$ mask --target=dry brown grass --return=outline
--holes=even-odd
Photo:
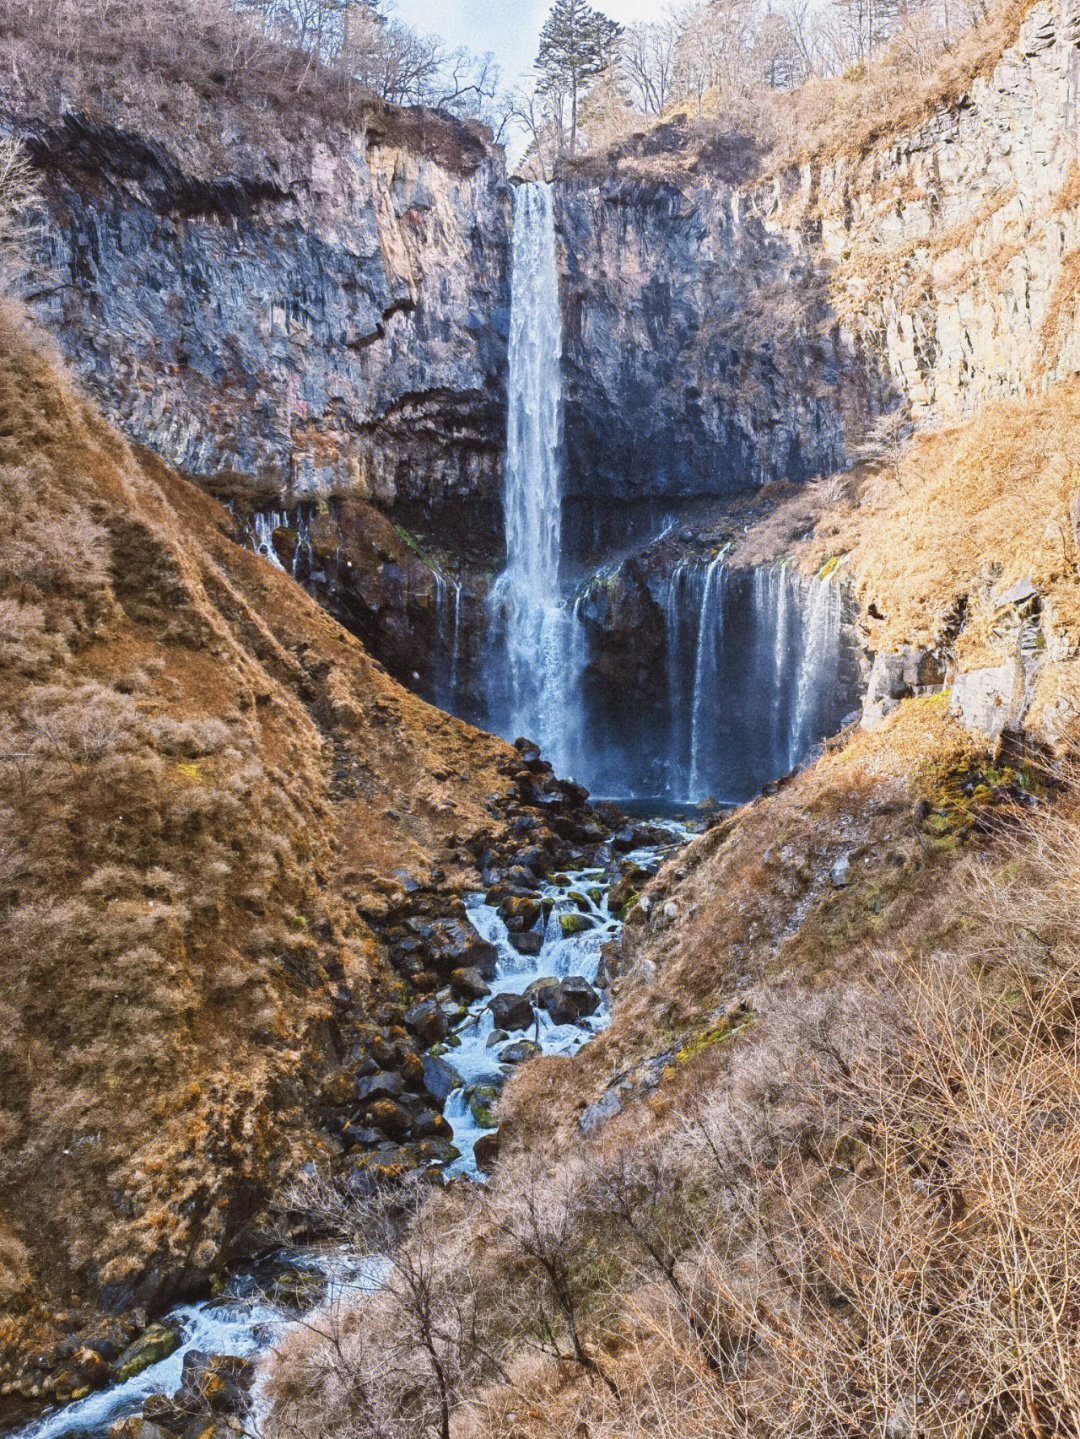
[[[153,1302],[210,1273],[271,1188],[305,1152],[301,1122],[319,1070],[335,1060],[324,1029],[339,984],[363,1007],[378,961],[373,937],[356,908],[393,867],[429,876],[438,862],[453,886],[469,877],[459,839],[491,825],[484,798],[505,784],[496,771],[505,749],[406,695],[294,583],[230,541],[224,511],[154,458],[137,454],[83,400],[15,310],[0,314],[0,466],[5,540],[0,571],[0,863],[0,969],[5,1008],[0,1050],[0,1200],[10,1254],[28,1253],[29,1264],[8,1266],[28,1325],[49,1325],[48,1296]],[[362,794],[333,798],[333,768],[353,764]]]
[[[827,989],[775,975],[745,992],[755,1020],[732,1037],[689,1053],[660,1084],[592,1139],[565,1138],[559,1155],[509,1154],[482,1195],[459,1189],[428,1210],[434,1229],[413,1221],[396,1264],[424,1268],[449,1396],[447,1421],[430,1408],[409,1432],[471,1439],[545,1439],[578,1434],[607,1439],[919,1434],[931,1439],[1080,1434],[1080,1356],[1075,1337],[1080,1308],[1073,1253],[1080,1238],[1080,1057],[1075,996],[1080,970],[1080,793],[1069,777],[1055,805],[1010,815],[988,844],[944,871],[883,937],[851,937],[865,964]],[[379,1372],[428,1321],[409,1306],[383,1329],[389,1295],[327,1314],[321,1335],[305,1335],[274,1366],[268,1435],[399,1435],[400,1410],[365,1431],[351,1405],[374,1392],[362,1377]],[[687,861],[730,894],[724,843]],[[731,910],[696,917],[717,947],[730,940]],[[435,1396],[428,1362],[404,1365],[418,1395]],[[569,1102],[560,1091],[548,1098],[548,1117]],[[661,961],[668,941],[658,933],[649,952]],[[347,1327],[353,1349],[334,1348]]]
[[[7,0],[0,12],[0,104],[19,121],[55,120],[71,111],[159,144],[180,157],[188,175],[219,182],[223,172],[256,170],[265,179],[267,156],[290,173],[298,143],[319,140],[345,145],[351,133],[379,136],[406,136],[413,147],[437,152],[443,164],[474,167],[485,151],[484,132],[474,122],[387,105],[287,36],[272,33],[249,12],[227,0]]]

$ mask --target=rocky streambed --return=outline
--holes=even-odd
[[[690,832],[683,820],[630,822],[610,805],[585,811],[583,796],[567,795],[533,745],[517,742],[517,840],[479,856],[486,888],[440,906],[421,892],[402,892],[379,926],[395,974],[382,1009],[356,1028],[347,1062],[324,1086],[321,1168],[361,1193],[421,1170],[435,1182],[480,1180],[498,1156],[497,1100],[514,1069],[539,1054],[572,1054],[609,1023],[607,956],[643,885]],[[19,1439],[219,1439],[239,1431],[257,1398],[256,1358],[272,1347],[286,1327],[335,1296],[380,1283],[379,1268],[363,1255],[315,1245],[298,1233],[297,1242],[241,1269],[210,1299],[177,1307],[150,1324],[144,1315],[118,1318],[95,1349],[93,1335],[73,1333],[69,1355],[56,1357],[71,1369],[70,1402],[16,1431]]]

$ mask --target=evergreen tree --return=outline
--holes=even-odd
[[[541,34],[536,68],[541,75],[540,90],[556,97],[560,110],[563,99],[568,99],[570,107],[570,155],[575,154],[579,98],[590,80],[603,72],[612,63],[614,48],[622,32],[622,27],[581,0],[555,0]]]

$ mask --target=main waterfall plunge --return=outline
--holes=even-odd
[[[506,565],[488,592],[464,570],[453,576],[411,539],[421,577],[414,589],[402,565],[378,561],[385,590],[370,601],[365,582],[349,597],[350,552],[332,510],[324,516],[310,502],[286,511],[254,511],[247,520],[250,543],[338,609],[347,623],[370,624],[372,649],[437,705],[512,740],[522,735],[537,742],[558,773],[581,780],[594,794],[679,805],[709,797],[739,802],[799,763],[857,702],[857,667],[837,576],[806,577],[789,563],[753,568],[733,565],[722,543],[659,507],[646,518],[632,506],[633,529],[622,534],[622,558],[611,550],[623,516],[606,505],[602,544],[564,502],[562,478],[563,336],[553,194],[548,186],[532,184],[515,189],[504,509]],[[590,477],[576,475],[578,498]],[[379,631],[373,614],[392,617]]]
[[[509,360],[509,404],[504,505],[507,565],[494,587],[490,605],[493,635],[501,637],[506,664],[492,663],[487,677],[493,725],[510,739],[522,734],[536,741],[559,773],[571,773],[582,768],[581,678],[585,661],[584,633],[561,587],[562,496],[560,479],[562,327],[552,194],[548,185],[520,185],[515,194]]]
[[[752,570],[728,568],[723,552],[683,560],[652,578],[649,589],[662,631],[663,664],[650,698],[592,674],[596,648],[606,642],[602,626],[589,624],[593,591],[612,575],[574,587],[564,562],[561,472],[562,328],[552,191],[545,185],[522,185],[515,194],[505,505],[507,563],[490,595],[488,648],[483,686],[488,702],[487,724],[508,738],[524,735],[536,741],[559,772],[572,775],[597,793],[685,802],[701,799],[741,800],[798,763],[819,740],[836,728],[852,700],[851,655],[842,633],[842,592],[836,577],[809,580],[788,564]]]

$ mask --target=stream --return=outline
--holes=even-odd
[[[482,893],[465,897],[470,919],[484,939],[495,946],[498,955],[488,994],[476,998],[444,1042],[428,1052],[451,1066],[461,1083],[450,1092],[443,1108],[461,1157],[444,1168],[444,1177],[484,1182],[473,1153],[474,1143],[494,1128],[489,1109],[513,1067],[514,1047],[525,1041],[538,1047],[524,1054],[571,1055],[607,1026],[610,1016],[604,989],[597,988],[595,1009],[560,1024],[537,1001],[529,1024],[498,1037],[490,1007],[498,996],[525,996],[530,987],[571,978],[597,984],[604,946],[617,936],[622,922],[609,906],[610,885],[629,869],[654,873],[669,853],[692,834],[685,820],[668,817],[651,822],[661,842],[622,854],[609,868],[591,867],[550,876],[536,892],[541,912],[529,931],[518,932],[516,944],[499,909]],[[219,1297],[171,1309],[159,1322],[181,1334],[181,1342],[173,1352],[125,1383],[96,1391],[15,1431],[14,1439],[104,1439],[112,1423],[138,1412],[151,1394],[172,1395],[180,1386],[184,1358],[190,1351],[255,1358],[270,1351],[288,1328],[304,1318],[302,1306],[287,1311],[268,1302],[256,1268],[236,1275]],[[341,1249],[312,1248],[285,1250],[272,1258],[292,1271],[312,1274],[312,1301],[308,1313],[337,1298],[378,1288],[383,1273],[379,1264]],[[258,1381],[253,1400],[258,1409]]]

